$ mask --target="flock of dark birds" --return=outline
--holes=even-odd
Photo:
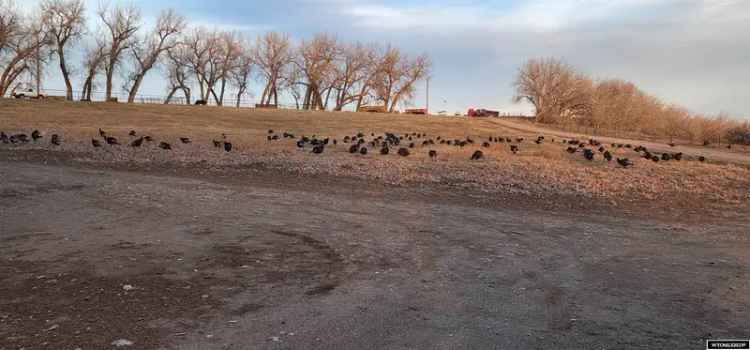
[[[393,148],[398,156],[407,157],[419,146],[430,148],[427,153],[430,159],[437,160],[438,152],[430,146],[441,145],[453,146],[461,148],[481,143],[481,148],[490,148],[494,144],[507,144],[511,153],[516,154],[520,151],[525,139],[521,137],[490,136],[485,141],[477,141],[469,137],[462,139],[449,139],[438,136],[433,138],[424,133],[406,133],[401,135],[387,132],[381,135],[371,133],[369,137],[360,132],[355,135],[344,136],[340,143],[336,138],[318,138],[315,134],[311,137],[305,136],[298,138],[292,133],[286,132],[280,134],[268,129],[267,141],[272,142],[284,139],[296,140],[297,148],[304,151],[309,147],[312,154],[322,154],[329,147],[345,144],[351,154],[367,155],[372,150],[377,150],[382,155],[389,155]],[[587,161],[593,161],[600,157],[607,162],[615,160],[620,166],[625,168],[633,166],[633,162],[627,158],[614,158],[612,152],[616,150],[627,149],[638,153],[641,157],[654,162],[679,161],[683,160],[683,153],[663,152],[659,154],[650,151],[644,146],[633,146],[629,144],[611,144],[609,148],[597,140],[580,141],[576,139],[560,141],[567,146],[566,151],[571,154],[580,153]],[[31,142],[36,143],[44,137],[39,130],[34,130],[29,136],[23,133],[8,135],[0,130],[0,143],[5,144],[25,144]],[[95,148],[100,148],[105,144],[109,146],[121,146],[120,140],[99,128],[99,138],[91,138],[91,145]],[[154,138],[148,135],[139,135],[134,129],[127,134],[130,138],[125,144],[137,149],[145,143],[155,143]],[[214,147],[230,153],[233,148],[232,143],[227,140],[227,134],[222,134],[221,140],[212,140]],[[61,146],[61,137],[57,134],[51,134],[49,143],[54,146]],[[470,160],[477,161],[485,158],[484,152],[480,149],[472,153]],[[157,146],[164,151],[172,150],[172,145],[165,141],[160,141]],[[541,145],[547,141],[544,136],[538,136],[534,144]],[[180,137],[179,142],[183,144],[193,143],[189,137]],[[702,162],[707,160],[702,156],[697,159]],[[556,143],[555,139],[550,139],[549,143]]]

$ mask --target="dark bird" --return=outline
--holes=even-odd
[[[7,144],[9,141],[8,137],[4,132],[0,132],[0,142]]]
[[[223,145],[226,152],[231,152],[233,147],[231,142],[227,142],[225,141]]]
[[[306,143],[302,140],[298,140],[296,143],[297,147],[300,148],[304,148],[305,144]]]
[[[471,157],[471,160],[480,160],[484,158],[484,154],[483,153],[481,150],[478,150],[474,152]]]
[[[118,140],[114,137],[106,137],[105,140],[108,145],[119,145]]]
[[[409,148],[414,148],[415,146],[415,144],[414,143],[410,143],[409,146]]]
[[[349,149],[349,153],[354,154],[358,152],[359,150],[359,146],[356,144],[352,145],[351,145]]]
[[[673,143],[672,143],[667,144],[671,147],[674,147],[677,146]]]
[[[214,147],[217,148],[221,147],[222,144],[221,141],[216,140],[212,140]]]
[[[677,161],[681,161],[683,156],[683,153],[679,152],[681,153],[677,153],[673,155],[673,158]]]
[[[189,138],[185,137],[181,137],[179,138],[180,140],[183,144],[187,144],[191,143],[191,140]]]
[[[381,148],[380,153],[382,155],[388,155],[390,150],[388,149],[390,148],[385,145]]]
[[[135,130],[131,130],[129,133],[129,136],[134,137],[136,136],[136,132]]]
[[[584,156],[587,160],[592,161],[593,161],[595,154],[592,150],[588,149],[584,149]]]
[[[51,137],[50,143],[53,145],[58,146],[61,144],[60,139],[58,134],[53,134]]]
[[[484,142],[482,146],[486,148],[492,147],[491,146],[489,142],[488,142]]]
[[[513,154],[517,154],[517,153],[519,150],[518,146],[514,145],[512,145],[511,144],[510,149]]]
[[[144,136],[144,140],[147,142],[152,142],[153,140],[153,138],[152,137],[147,135],[148,136]]]
[[[609,151],[605,151],[603,154],[603,157],[609,162],[611,162],[613,158],[613,157]]]
[[[518,143],[522,143],[524,140],[524,138],[516,138],[516,142]]]
[[[42,137],[41,133],[37,130],[34,130],[31,134],[31,136],[34,142],[35,142]]]
[[[92,146],[96,148],[101,147],[101,145],[100,141],[96,140],[97,139],[92,139],[91,142],[92,142]]]
[[[15,139],[22,143],[26,143],[29,141],[27,135],[22,133],[20,134],[18,134],[14,135]]]
[[[660,160],[661,159],[657,156],[653,156],[651,159],[653,162],[658,163]]]
[[[577,148],[570,146],[565,150],[569,153],[573,154],[577,152]]]
[[[171,150],[171,145],[169,143],[165,142],[160,142],[159,147],[160,148],[164,150]]]
[[[631,161],[627,158],[617,158],[617,163],[621,166],[625,168],[626,168],[633,165],[632,161]]]
[[[359,151],[360,154],[362,155],[366,155],[368,151],[369,150],[365,147],[362,147]]]
[[[437,156],[437,151],[433,150],[430,150],[428,154],[429,156],[432,160],[436,160]]]
[[[705,162],[706,160],[707,159],[703,156],[701,156],[698,158],[700,162]]]
[[[365,136],[362,132],[358,132],[360,133],[357,133],[356,137],[359,138],[363,138]]]
[[[321,154],[324,152],[325,146],[326,145],[321,144],[317,144],[319,145],[314,146],[312,150],[312,153],[317,154]]]
[[[598,150],[600,153],[604,153],[605,149],[606,151],[605,147],[601,146],[600,146]]]
[[[132,147],[136,148],[141,146],[144,140],[144,137],[140,137],[136,139],[131,143],[131,147]]]
[[[401,148],[398,150],[398,154],[403,157],[406,157],[410,155],[410,153],[408,149],[406,148]]]
[[[664,153],[661,158],[663,161],[667,161],[671,160],[672,157],[671,156],[669,153]]]
[[[272,134],[275,132],[271,129],[269,129],[268,132],[268,134]]]
[[[100,128],[99,131],[99,133],[102,138],[106,138],[106,132],[104,131]]]

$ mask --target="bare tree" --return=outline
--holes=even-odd
[[[42,17],[49,31],[53,47],[53,52],[57,54],[60,68],[66,87],[66,100],[73,100],[73,88],[71,83],[69,69],[66,62],[65,49],[67,45],[72,44],[82,36],[85,29],[84,6],[82,0],[44,0],[41,4]]]
[[[139,9],[133,5],[125,6],[118,5],[110,9],[103,5],[98,11],[98,15],[104,24],[109,36],[109,45],[104,66],[106,77],[106,99],[109,100],[112,96],[112,88],[114,72],[120,65],[122,58],[122,53],[133,45],[133,39],[140,26],[141,13]]]
[[[164,103],[169,105],[175,93],[182,90],[184,94],[186,104],[191,104],[191,96],[190,79],[191,73],[188,68],[192,52],[186,45],[178,45],[167,52],[167,59],[166,64],[168,83],[168,95]]]
[[[561,118],[568,118],[579,117],[587,112],[591,108],[590,95],[591,81],[568,65],[554,58],[534,59],[527,61],[519,71],[517,78],[514,84],[516,91],[514,102],[526,101],[532,104],[536,111],[536,118],[538,122],[549,123],[554,122]]]
[[[4,96],[22,74],[28,71],[34,60],[38,65],[45,56],[42,52],[49,42],[48,31],[40,18],[25,18],[12,1],[6,1],[0,0],[0,6],[3,10],[0,14],[0,96]]]
[[[178,43],[176,37],[185,27],[185,19],[171,9],[161,12],[157,20],[156,25],[152,32],[134,43],[131,48],[134,62],[136,66],[128,77],[129,90],[128,103],[133,103],[144,78],[149,71],[157,64],[163,53],[172,48]]]
[[[392,47],[388,47],[382,57],[378,65],[373,84],[377,99],[382,102],[389,112],[393,112],[399,103],[407,101],[412,98],[415,90],[415,83],[429,76],[431,65],[429,58],[425,55],[418,56],[413,60],[402,54],[399,49]]]
[[[216,72],[217,83],[221,83],[218,95],[213,89],[211,91],[218,106],[223,106],[224,98],[228,80],[231,80],[231,74],[237,66],[242,55],[242,44],[239,34],[234,32],[222,32],[218,34],[218,39],[219,48],[218,53],[211,62],[213,68]]]
[[[85,71],[85,77],[81,95],[81,100],[86,101],[91,101],[92,97],[92,92],[94,88],[96,76],[102,68],[107,56],[107,44],[102,40],[97,40],[95,46],[88,48],[85,54],[83,66]]]
[[[254,64],[254,59],[252,50],[247,42],[243,42],[240,51],[237,61],[237,63],[229,73],[231,82],[237,88],[236,103],[236,107],[239,108],[242,96],[248,92],[249,85]]]
[[[335,38],[326,34],[319,34],[309,41],[302,41],[299,47],[297,55],[294,56],[294,63],[305,78],[306,91],[303,104],[303,108],[308,109],[325,109],[329,97],[327,94],[330,90],[335,80],[336,64],[339,53],[339,49]]]
[[[369,80],[373,73],[376,61],[375,50],[360,43],[344,45],[341,50],[341,61],[336,68],[336,75],[334,88],[336,92],[336,104],[333,109],[340,112],[346,105],[360,100],[367,91]]]
[[[281,74],[285,68],[291,61],[291,52],[289,39],[287,35],[274,32],[269,32],[257,39],[254,62],[255,61],[260,73],[261,78],[265,80],[265,85],[261,99],[261,104],[271,104],[272,99],[277,106],[278,98],[279,82]]]

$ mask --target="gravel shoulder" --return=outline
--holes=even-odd
[[[744,209],[690,220],[689,209],[673,208],[655,215],[642,215],[642,209],[610,207],[598,202],[511,195],[504,197],[473,190],[407,184],[396,186],[344,177],[296,176],[255,168],[198,171],[152,165],[146,169],[62,161],[14,160],[0,156],[0,333],[0,349],[107,349],[117,340],[127,339],[138,349],[315,349],[348,348],[370,349],[537,348],[699,348],[704,338],[745,337],[750,326],[750,264],[748,230]]]

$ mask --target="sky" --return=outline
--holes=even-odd
[[[379,0],[371,1],[337,0],[212,1],[184,0],[178,1],[151,0],[133,2],[142,9],[147,24],[163,9],[173,7],[183,14],[191,24],[245,32],[251,36],[271,30],[288,33],[294,40],[306,39],[319,32],[329,33],[344,41],[357,41],[396,45],[409,55],[428,54],[434,63],[430,85],[430,111],[464,112],[470,107],[494,109],[510,113],[532,113],[529,105],[512,103],[513,82],[519,67],[530,58],[557,57],[596,79],[617,78],[632,81],[644,90],[668,102],[684,106],[694,112],[710,114],[726,112],[735,117],[750,119],[750,36],[746,25],[750,22],[750,0],[538,0],[455,1]],[[142,94],[164,95],[163,72],[153,71],[147,79]],[[58,72],[51,69],[45,82],[45,88],[63,88]],[[94,12],[100,2],[87,0],[89,28],[98,25]],[[424,87],[421,87],[412,104],[420,107],[425,104]],[[262,87],[257,84],[252,88],[257,99]]]

